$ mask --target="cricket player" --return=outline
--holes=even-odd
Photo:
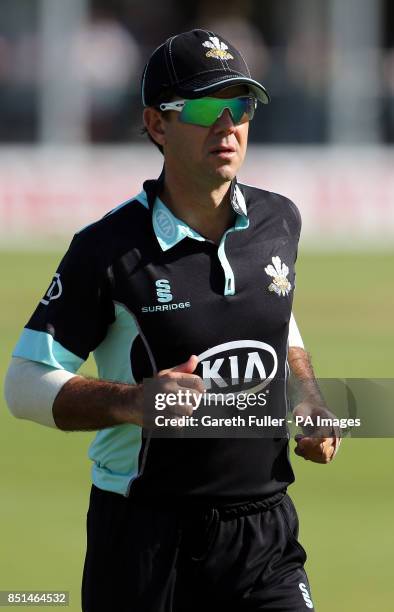
[[[298,517],[286,489],[295,480],[289,459],[289,435],[255,436],[154,436],[145,419],[156,397],[164,398],[164,415],[173,431],[182,432],[181,418],[196,418],[195,403],[208,390],[227,391],[239,381],[253,381],[255,394],[275,384],[273,407],[283,418],[288,408],[286,392],[289,367],[305,393],[296,414],[326,413],[292,313],[296,260],[301,221],[297,207],[286,197],[238,182],[236,178],[246,156],[249,126],[258,107],[270,100],[264,86],[252,78],[240,52],[218,34],[200,28],[168,38],[151,56],[142,75],[143,122],[149,137],[162,151],[165,164],[159,180],[145,180],[139,193],[75,235],[54,277],[19,339],[6,379],[6,397],[13,415],[64,430],[98,430],[88,453],[92,461],[92,487],[87,522],[87,548],[82,587],[82,609],[86,612],[192,612],[204,609],[225,612],[259,611],[296,612],[315,609],[304,567],[307,555],[298,540]],[[320,436],[300,435],[294,452],[308,460],[327,464],[334,456],[340,440],[333,429]],[[98,367],[98,379],[87,379],[76,372],[92,352]],[[169,401],[169,397],[189,391],[188,401]],[[154,396],[147,392],[153,380]]]

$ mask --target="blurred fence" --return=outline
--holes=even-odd
[[[75,231],[99,218],[115,206],[141,192],[143,179],[156,177],[160,173],[162,158],[152,145],[135,145],[122,147],[4,147],[0,152],[0,244],[4,247],[46,245],[68,240]],[[301,211],[303,219],[303,247],[331,249],[388,248],[394,246],[394,149],[378,147],[373,148],[265,147],[251,146],[239,180],[262,188],[281,193],[295,201]]]

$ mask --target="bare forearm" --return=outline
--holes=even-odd
[[[129,385],[85,378],[77,376],[71,379],[63,385],[53,404],[53,416],[57,427],[66,431],[80,431],[97,430],[116,425],[128,423],[140,424],[138,416],[141,392],[140,385]]]
[[[337,453],[340,442],[340,431],[332,425],[325,427],[321,427],[316,417],[335,419],[335,415],[328,409],[318,386],[309,355],[305,350],[297,347],[289,348],[288,359],[298,397],[293,413],[294,417],[302,417],[301,425],[304,435],[298,433],[295,437],[297,445],[293,452],[305,459],[324,464],[331,462]]]
[[[299,347],[289,347],[288,356],[288,361],[292,375],[296,385],[297,389],[301,394],[303,399],[320,403],[324,401],[321,394],[313,369],[310,357],[307,351]]]

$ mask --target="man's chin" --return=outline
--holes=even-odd
[[[214,169],[214,175],[219,179],[217,180],[227,181],[231,181],[236,175],[238,168],[239,167],[235,167],[232,165],[228,164],[224,164],[219,166]]]

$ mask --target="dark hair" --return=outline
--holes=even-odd
[[[161,112],[159,107],[161,103],[165,102],[169,102],[173,100],[175,94],[172,90],[166,89],[159,95],[154,104],[150,105],[163,115],[164,119],[166,117],[165,113]],[[141,129],[141,135],[147,135],[148,139],[157,147],[162,154],[164,154],[163,147],[154,140],[144,125]]]

